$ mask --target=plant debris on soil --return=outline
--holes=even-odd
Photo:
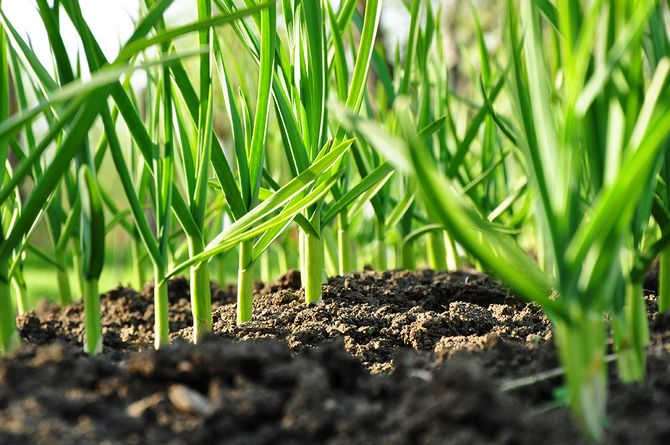
[[[19,319],[24,345],[0,362],[0,444],[202,444],[541,444],[583,443],[567,409],[560,402],[560,374],[551,371],[558,367],[551,336],[551,325],[536,305],[525,303],[485,275],[467,272],[446,273],[425,271],[364,272],[330,279],[324,287],[323,305],[304,306],[299,274],[292,271],[270,285],[256,287],[253,322],[235,327],[235,290],[213,287],[214,333],[198,346],[187,343],[191,336],[188,282],[180,278],[169,283],[170,322],[174,343],[161,351],[152,351],[153,307],[151,285],[139,293],[122,287],[101,296],[105,353],[91,359],[81,351],[83,308],[81,302],[62,309],[47,302]],[[652,332],[645,386],[624,385],[616,379],[616,366],[611,364],[609,409],[610,423],[605,444],[670,444],[670,316],[657,314],[654,295],[647,298]],[[529,384],[519,378],[545,376]]]

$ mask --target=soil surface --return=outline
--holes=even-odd
[[[170,316],[173,344],[159,351],[152,351],[153,306],[151,285],[139,292],[120,287],[101,296],[105,352],[92,359],[81,353],[83,307],[80,302],[62,309],[47,302],[18,320],[24,344],[0,362],[0,444],[373,444],[578,444],[583,442],[560,398],[560,383],[550,324],[535,305],[525,303],[485,275],[467,272],[447,273],[423,271],[366,272],[331,278],[324,286],[323,304],[304,306],[299,274],[292,271],[270,285],[256,285],[254,322],[235,327],[234,288],[220,289],[213,284],[214,334],[195,347],[186,341],[191,338],[188,282],[180,278],[169,284]],[[648,378],[643,386],[624,385],[618,381],[614,364],[610,367],[610,423],[605,444],[670,444],[670,316],[657,314],[655,296],[647,297],[652,338],[648,356]],[[528,376],[540,376],[539,381],[522,384]],[[653,276],[644,285],[654,290]]]

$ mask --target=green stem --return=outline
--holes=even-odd
[[[279,265],[278,270],[283,271],[288,271],[290,262],[289,261],[289,253],[293,250],[289,247],[288,243],[284,243],[284,244],[280,250],[278,257],[278,261]]]
[[[216,261],[217,263],[218,286],[223,290],[226,282],[226,269],[225,254],[219,254]]]
[[[351,252],[352,246],[350,242],[350,237],[346,211],[342,211],[338,217],[338,271],[341,276],[352,271],[352,257]]]
[[[84,282],[84,290],[83,295],[85,316],[84,325],[85,330],[84,335],[84,351],[92,356],[101,353],[103,348],[101,314],[100,311],[100,298],[98,290],[98,279],[91,279]]]
[[[62,306],[66,306],[72,303],[73,299],[72,294],[69,277],[67,271],[67,264],[66,257],[64,252],[59,251],[57,255],[57,260],[59,267],[56,272],[56,276],[60,300]]]
[[[260,260],[260,275],[261,281],[265,283],[270,283],[272,280],[271,253],[269,249],[261,255]]]
[[[659,312],[670,312],[670,247],[669,247],[662,251],[659,257],[658,276],[658,296]]]
[[[314,236],[300,230],[301,242],[301,278],[303,286],[305,290],[305,300],[307,304],[320,303],[322,299],[322,293],[324,258],[324,252],[322,240]]]
[[[570,322],[563,320],[556,320],[554,324],[554,334],[560,360],[565,372],[571,410],[574,416],[586,434],[595,441],[599,441],[603,436],[606,417],[607,385],[607,371],[605,358],[606,348],[606,329],[602,315],[596,312],[586,312],[576,311],[574,319]]]
[[[240,243],[239,252],[238,282],[237,303],[237,324],[239,325],[252,320],[253,302],[254,280],[253,243],[251,240]]]
[[[190,268],[190,282],[191,302],[193,318],[193,339],[194,343],[198,343],[208,332],[211,332],[212,323],[211,302],[211,292],[209,280],[208,263],[204,262]],[[203,251],[204,247],[201,240],[191,237],[189,240],[189,254],[192,257]]]
[[[427,246],[429,265],[433,270],[438,270],[443,271],[448,269],[447,260],[447,254],[445,242],[442,232],[430,232]]]
[[[646,368],[646,357],[645,348],[649,340],[649,332],[643,288],[639,282],[626,285],[625,303],[622,312],[612,316],[612,325],[617,357],[619,376],[623,382],[643,382]]]
[[[81,255],[78,251],[78,249],[74,249],[73,256],[73,270],[75,271],[77,287],[79,292],[79,296],[83,297],[85,293],[85,280],[83,276],[82,259]],[[79,243],[75,244],[78,246]]]
[[[28,308],[27,290],[24,280],[19,280],[13,277],[12,284],[17,304],[18,313],[21,315],[25,314],[27,312]]]
[[[169,344],[169,310],[168,285],[163,268],[155,264],[154,269],[154,305],[155,309],[154,332],[154,345],[157,350]]]
[[[416,268],[415,250],[413,241],[412,241],[402,243],[401,252],[401,263],[400,265],[402,269],[412,270]]]
[[[340,275],[339,268],[339,250],[338,243],[336,240],[330,227],[326,227],[321,232],[321,236],[323,241],[324,251],[324,263],[327,276],[333,276]]]
[[[17,331],[13,305],[10,293],[10,286],[4,277],[0,276],[0,355],[8,353],[14,349],[20,342],[20,338]],[[8,271],[7,263],[1,265],[5,277]]]
[[[384,271],[388,269],[388,259],[387,248],[385,240],[385,232],[382,223],[378,222],[376,227],[377,249],[377,269],[380,271]]]
[[[457,248],[455,243],[453,239],[449,236],[447,232],[443,232],[446,249],[447,259],[447,270],[452,271],[459,269],[460,265]]]
[[[135,288],[139,290],[143,288],[146,283],[146,276],[145,269],[142,263],[141,258],[141,252],[142,250],[139,242],[134,239],[131,243],[131,254],[133,266],[133,274],[135,282]]]

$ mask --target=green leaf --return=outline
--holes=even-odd
[[[133,39],[125,46],[121,50],[114,63],[119,63],[128,60],[145,49],[164,42],[169,42],[181,36],[230,23],[273,6],[275,2],[264,2],[251,7],[232,12],[226,15],[220,15],[197,21],[171,29],[169,29],[159,32],[152,36]]]
[[[59,150],[52,160],[40,181],[32,191],[24,205],[21,215],[10,233],[0,247],[0,261],[6,260],[11,256],[11,252],[18,246],[24,236],[33,226],[36,220],[43,210],[44,203],[48,201],[50,196],[57,187],[57,183],[68,168],[71,161],[78,151],[89,129],[105,102],[109,90],[96,93],[90,97],[80,110]]]
[[[76,80],[48,95],[46,99],[26,110],[14,115],[0,124],[0,138],[7,138],[34,119],[46,109],[70,100],[76,97],[79,104],[93,93],[117,82],[122,75],[138,70],[147,70],[155,66],[168,64],[180,58],[186,58],[202,53],[197,51],[177,55],[167,56],[160,59],[130,66],[119,67],[113,65],[101,69],[92,74],[90,79],[86,81]]]
[[[624,231],[631,222],[635,208],[645,188],[639,186],[650,176],[662,151],[667,149],[666,141],[670,133],[670,111],[666,100],[657,109],[657,101],[660,95],[667,93],[667,84],[670,73],[670,59],[665,58],[659,64],[647,94],[627,151],[628,155],[621,165],[627,166],[616,179],[612,186],[602,192],[586,224],[582,224],[570,243],[565,258],[573,264],[583,264],[590,252],[604,251],[608,245],[606,241],[616,234]],[[594,273],[590,278],[591,283],[603,277]],[[623,195],[627,199],[620,199]]]
[[[525,298],[540,303],[550,314],[567,316],[562,307],[550,299],[551,284],[548,278],[512,240],[500,233],[474,209],[473,205],[453,189],[453,185],[440,173],[423,142],[412,129],[410,120],[401,107],[399,121],[407,142],[401,141],[387,134],[385,130],[376,125],[362,120],[351,114],[341,116],[341,122],[349,128],[363,134],[375,148],[385,154],[397,150],[401,151],[387,158],[408,160],[408,164],[400,164],[395,167],[407,169],[419,184],[423,200],[435,220],[446,228],[450,236],[471,254],[482,262],[487,269],[492,271]],[[414,170],[409,170],[408,166],[413,166]]]
[[[225,106],[230,122],[238,169],[240,182],[240,186],[245,203],[249,206],[251,202],[251,184],[247,154],[245,146],[245,134],[244,136],[242,121],[240,117],[239,109],[226,67],[221,50],[219,47],[218,40],[215,40],[215,53],[218,73],[221,80]]]
[[[260,74],[258,84],[258,92],[249,157],[249,170],[250,188],[252,192],[251,203],[256,199],[260,186],[262,174],[262,167],[266,142],[266,136],[268,123],[271,88],[273,80],[276,30],[276,11],[274,6],[261,11],[261,40],[260,63]]]
[[[416,196],[412,193],[406,193],[399,202],[398,201],[387,217],[384,225],[388,228],[395,227],[408,211],[413,203]]]
[[[235,246],[241,242],[250,239],[276,226],[293,220],[295,216],[322,198],[336,182],[338,178],[337,174],[323,175],[336,165],[352,144],[352,140],[347,140],[319,156],[311,166],[238,220],[217,236],[208,244],[202,253],[177,266],[168,276],[172,276],[190,266],[207,260],[213,256]],[[304,193],[311,189],[308,194]],[[281,210],[279,214],[275,213]]]
[[[98,280],[100,276],[104,264],[105,236],[105,227],[103,206],[97,181],[87,164],[84,164],[79,171],[79,183],[83,186],[81,187],[82,199],[82,209],[81,213],[82,221],[82,232],[80,237],[81,243],[83,274],[87,280]]]
[[[141,239],[145,246],[154,264],[162,264],[162,260],[158,245],[155,240],[141,204],[133,185],[133,179],[127,166],[110,116],[107,110],[104,110],[102,115],[105,128],[108,136],[112,158],[118,174],[132,214]]]
[[[329,23],[331,30],[331,39],[333,43],[334,51],[333,61],[331,65],[335,72],[335,77],[338,96],[341,101],[346,101],[348,90],[349,77],[348,68],[342,35],[339,31],[337,23],[337,19],[333,10],[330,2],[326,2]]]
[[[321,219],[321,225],[328,225],[337,215],[343,211],[358,198],[363,197],[362,202],[367,202],[382,188],[393,175],[395,171],[391,165],[387,163],[383,163],[348,191],[339,199],[331,205]]]
[[[365,15],[359,48],[349,91],[345,105],[354,112],[358,112],[362,104],[365,91],[365,86],[368,78],[370,62],[373,54],[375,41],[381,15],[382,2],[378,0],[368,0],[366,3]],[[408,49],[408,57],[412,56]],[[417,4],[421,2],[417,0]]]
[[[403,245],[407,245],[411,244],[424,235],[431,233],[438,232],[442,232],[446,229],[442,225],[438,224],[427,224],[413,231],[407,235],[403,239]]]

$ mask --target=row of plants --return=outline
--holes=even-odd
[[[507,0],[500,26],[482,26],[478,9],[470,7],[469,40],[459,43],[460,63],[453,65],[453,31],[444,19],[451,11],[428,0],[404,1],[409,23],[407,40],[389,47],[380,36],[383,0],[302,1],[196,0],[197,19],[181,25],[168,25],[164,17],[173,0],[142,0],[135,30],[114,59],[107,59],[75,0],[36,1],[51,46],[53,73],[0,9],[0,225],[0,351],[8,352],[20,342],[14,316],[29,309],[25,265],[30,258],[47,263],[55,274],[61,305],[81,296],[85,306],[84,348],[91,356],[103,350],[99,287],[110,232],[121,231],[127,236],[137,286],[153,280],[156,349],[169,343],[167,280],[188,271],[195,343],[212,328],[210,275],[220,279],[229,267],[229,252],[237,258],[237,323],[252,320],[254,280],[269,278],[272,263],[288,264],[290,255],[298,255],[306,304],[320,304],[324,277],[356,271],[370,261],[376,269],[428,267],[442,270],[471,265],[496,276],[521,297],[539,304],[553,323],[555,341],[566,378],[567,401],[586,434],[597,441],[605,429],[607,390],[607,340],[613,336],[619,374],[625,382],[641,382],[645,373],[645,347],[649,336],[642,282],[653,261],[659,257],[659,309],[670,310],[670,118],[668,2],[624,0],[592,1]],[[69,20],[80,38],[81,53],[68,52],[60,29]],[[130,80],[141,71],[147,83],[140,88]]]

